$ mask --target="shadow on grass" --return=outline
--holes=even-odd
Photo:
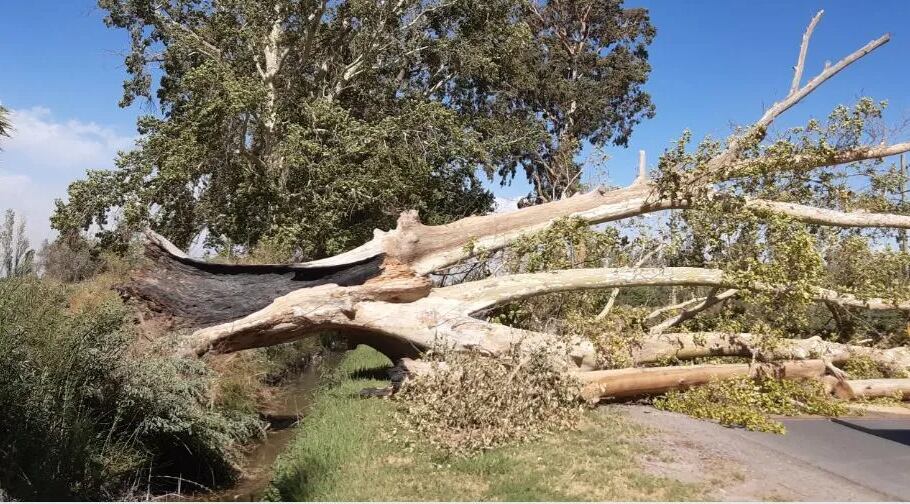
[[[353,370],[347,377],[353,380],[389,380],[389,372],[392,368],[392,366],[379,366],[376,367]]]

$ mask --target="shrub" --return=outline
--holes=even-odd
[[[463,454],[492,448],[509,442],[533,439],[547,432],[574,427],[579,418],[582,406],[577,400],[578,384],[546,353],[519,354],[516,348],[508,358],[491,358],[476,354],[451,353],[447,355],[431,353],[426,357],[434,361],[432,371],[408,381],[395,397],[401,401],[401,410],[397,416],[398,423],[410,434],[426,438],[431,444],[453,454]]]
[[[132,325],[125,323],[125,308],[113,294],[75,309],[67,302],[67,289],[33,278],[0,280],[0,449],[5,463],[0,467],[0,485],[12,498],[33,500],[50,499],[109,499],[121,496],[132,486],[170,486],[170,476],[216,484],[234,478],[239,442],[261,431],[258,419],[250,413],[227,410],[212,400],[212,374],[202,362],[171,357],[166,352],[134,354]]]
[[[102,269],[103,263],[98,251],[94,249],[91,242],[80,234],[69,234],[61,236],[52,242],[44,242],[41,249],[38,253],[40,270],[48,278],[67,283],[78,282],[89,278]]]

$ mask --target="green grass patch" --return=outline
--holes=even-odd
[[[289,450],[279,459],[268,497],[277,500],[361,501],[378,500],[406,501],[411,500],[683,500],[700,499],[703,495],[701,487],[646,473],[637,460],[637,455],[647,451],[646,433],[643,428],[617,415],[598,411],[586,412],[578,429],[549,435],[530,443],[509,445],[466,457],[446,455],[423,440],[414,440],[396,428],[394,417],[397,404],[388,400],[359,398],[358,393],[362,388],[386,385],[381,372],[391,364],[384,356],[367,347],[361,346],[347,354],[339,366],[327,377]]]

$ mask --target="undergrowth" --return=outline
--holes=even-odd
[[[779,380],[768,378],[752,378],[744,377],[719,381],[682,391],[672,391],[654,400],[654,406],[660,409],[686,414],[698,418],[714,420],[726,426],[740,426],[749,430],[771,432],[783,434],[785,430],[783,424],[772,419],[768,415],[780,415],[793,416],[803,414],[834,416],[845,414],[848,410],[847,405],[829,396],[821,384],[815,381]]]
[[[112,292],[103,290],[89,299],[82,289],[30,278],[0,280],[0,453],[4,462],[0,468],[0,485],[12,498],[30,500],[115,499],[173,486],[180,477],[186,489],[194,481],[209,487],[235,478],[240,444],[263,431],[255,413],[222,405],[213,394],[214,375],[202,361],[171,357],[166,339],[141,352],[135,348],[136,334],[123,304]]]

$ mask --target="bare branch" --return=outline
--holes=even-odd
[[[790,95],[794,93],[798,90],[804,69],[805,61],[806,56],[810,39],[815,28],[824,13],[824,10],[820,10],[812,19],[806,31],[803,36],[798,59],[797,64],[794,68],[794,76],[790,91]]]
[[[676,310],[680,310],[693,304],[699,303],[707,298],[705,297],[694,297],[685,301],[661,307],[654,310],[644,317],[643,321],[647,323],[651,322],[658,318],[665,313]]]
[[[639,150],[639,155],[638,174],[635,182],[641,183],[647,180],[646,156],[646,152],[643,150]]]
[[[805,339],[785,339],[771,349],[760,349],[763,335],[750,333],[707,332],[695,332],[691,333],[666,333],[648,338],[634,353],[633,361],[638,364],[658,362],[668,358],[686,360],[714,356],[727,356],[758,357],[765,360],[821,358],[836,364],[855,357],[868,357],[878,363],[900,370],[910,370],[910,348],[902,347],[883,349],[827,341],[817,336]]]
[[[694,286],[707,285],[713,286],[726,285],[723,272],[716,269],[681,267],[655,268],[625,268],[598,268],[561,270],[537,273],[518,274],[501,277],[495,277],[473,282],[435,289],[431,296],[437,296],[464,300],[467,312],[475,312],[500,304],[543,294],[589,289],[640,286],[659,286],[682,285]]]
[[[607,302],[601,312],[596,316],[596,320],[601,320],[609,314],[618,296],[620,289],[614,287]],[[654,255],[660,251],[665,247],[665,244],[661,244],[645,254],[635,263],[634,267],[640,267]],[[639,151],[643,154],[645,151]]]
[[[833,166],[868,160],[879,159],[894,155],[910,152],[910,141],[891,145],[866,146],[845,150],[837,151],[828,156],[822,157],[811,154],[796,155],[786,160],[786,166],[778,169],[778,171],[789,170],[808,171],[816,168]],[[731,178],[735,178],[740,173],[750,173],[756,168],[768,163],[768,158],[757,158],[739,161],[733,165],[730,171]]]
[[[739,291],[736,289],[729,289],[717,294],[713,293],[695,304],[685,309],[678,314],[665,320],[662,322],[650,328],[650,334],[655,335],[663,332],[670,328],[689,320],[698,314],[737,295]]]
[[[745,141],[756,134],[763,136],[766,129],[777,117],[799,102],[822,84],[848,66],[886,43],[890,40],[890,34],[885,34],[852,53],[832,66],[828,66],[818,75],[801,88],[788,94],[786,98],[776,103],[765,112],[762,117],[750,127],[749,132],[737,138],[731,140],[727,148],[710,162],[711,167],[718,170],[736,160]]]
[[[875,213],[860,210],[846,212],[792,203],[753,199],[746,201],[746,208],[769,211],[789,216],[801,222],[813,224],[842,227],[883,228],[910,229],[910,215]]]

